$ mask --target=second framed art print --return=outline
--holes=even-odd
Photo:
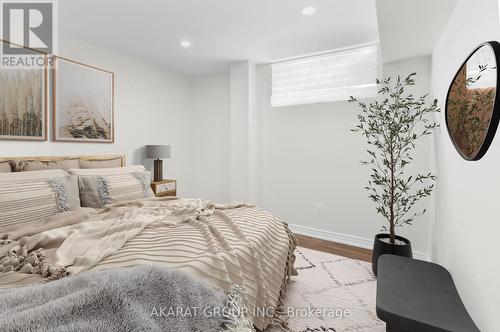
[[[61,57],[55,57],[52,72],[52,105],[53,117],[52,124],[54,141],[73,142],[108,143],[114,143],[114,73]]]

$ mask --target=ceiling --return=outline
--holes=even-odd
[[[380,37],[380,44],[383,61],[388,62],[399,60],[407,58],[432,54],[434,48],[440,37],[455,6],[457,0],[376,0],[376,4]]]
[[[229,64],[244,60],[261,63],[359,44],[370,43],[379,39],[375,4],[374,0],[143,0],[139,1],[121,0],[59,0],[60,26],[63,35],[69,34],[83,40],[133,55],[190,75],[208,74],[226,69]],[[316,6],[316,13],[311,16],[302,16],[301,9],[307,6]],[[189,40],[193,46],[187,49],[180,47],[180,40]]]
[[[201,75],[227,70],[228,65],[238,61],[248,60],[257,63],[266,63],[282,59],[356,45],[380,41],[383,63],[407,58],[431,54],[444,28],[457,0],[140,0],[59,0],[60,28],[63,35],[69,34],[77,38],[141,58],[189,75]],[[306,5],[316,7],[316,14],[304,17],[301,12]],[[191,47],[185,49],[179,45],[184,40],[191,42]]]

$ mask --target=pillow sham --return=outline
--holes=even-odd
[[[13,173],[0,173],[0,233],[4,233],[17,229],[27,223],[43,221],[59,213],[74,210],[80,208],[80,202],[77,181],[77,176],[72,176],[62,170],[48,170],[46,171],[40,171]]]
[[[19,161],[18,160],[18,164],[23,166],[17,171],[36,171],[54,169],[58,169],[67,170],[81,167],[80,166],[80,160],[76,158],[74,159],[69,159],[50,161],[23,160]]]
[[[71,169],[67,171],[73,175],[109,175],[126,174],[130,174],[134,172],[144,172],[145,170],[144,166],[140,165],[132,165],[130,166],[121,167],[107,168],[92,168],[86,169],[82,168],[78,169]]]
[[[7,160],[5,161],[0,161],[0,173],[8,173],[12,172],[12,170],[11,161]]]
[[[109,175],[82,175],[78,176],[78,182],[82,207],[102,208],[109,204],[135,200],[146,198],[154,197],[150,184],[150,172],[146,171],[137,172]]]
[[[109,168],[114,168],[123,166],[122,165],[122,157],[118,157],[114,158],[105,160],[86,160],[84,159],[80,160],[80,168],[87,169]]]
[[[78,184],[80,192],[80,199],[83,207],[102,208],[109,204],[145,198],[155,197],[150,185],[151,181],[151,173],[145,170],[144,166],[140,165],[133,165],[124,167],[112,168],[90,169],[73,169],[68,172],[78,176]]]

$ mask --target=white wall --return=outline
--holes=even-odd
[[[439,187],[437,220],[433,229],[432,252],[433,259],[449,269],[461,296],[471,316],[482,331],[498,331],[500,324],[500,315],[498,315],[498,302],[500,298],[500,271],[498,239],[500,235],[499,205],[500,199],[498,188],[500,181],[500,140],[498,132],[487,154],[479,161],[469,162],[462,159],[452,145],[444,125],[444,113],[440,118],[442,125],[438,141]],[[445,30],[433,54],[433,81],[434,93],[440,100],[443,107],[449,85],[459,67],[471,51],[480,43],[490,40],[500,40],[500,27],[498,13],[498,5],[496,0],[459,0]]]
[[[144,163],[143,146],[147,144],[170,144],[172,148],[172,159],[164,161],[165,168],[164,177],[179,179],[179,194],[189,194],[192,190],[192,136],[190,131],[192,115],[192,95],[191,78],[171,73],[160,67],[152,65],[137,59],[65,36],[61,41],[59,55],[114,72],[115,76],[115,144],[103,144],[51,142],[26,142],[0,141],[0,156],[25,156],[103,154],[125,153],[129,164]],[[147,161],[146,165],[152,168],[152,162]]]
[[[383,218],[377,214],[364,189],[368,178],[368,170],[358,162],[366,157],[362,136],[349,132],[356,124],[356,105],[345,102],[325,103],[275,108],[270,108],[270,65],[266,65],[258,67],[258,103],[260,122],[260,191],[259,204],[264,208],[282,217],[289,223],[361,238],[361,242],[369,243],[384,223]],[[411,60],[385,64],[385,75],[407,74],[415,70],[418,74],[416,94],[424,94],[430,91],[430,58],[426,57]],[[424,253],[428,252],[428,214],[411,225],[397,231],[411,239],[415,250]],[[432,167],[429,156],[431,139],[421,143],[416,155],[419,169],[427,170]]]
[[[194,149],[194,169],[193,178],[195,183],[193,196],[204,198],[219,202],[230,202],[230,92],[230,85],[229,72],[215,75],[196,77],[193,82],[194,95],[194,113],[192,133],[195,140]]]
[[[247,61],[232,64],[230,68],[230,177],[231,201],[240,201],[256,203],[257,199],[257,150],[258,130],[257,125],[258,121],[255,104],[256,97],[255,94],[255,65]]]

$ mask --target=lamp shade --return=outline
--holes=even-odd
[[[146,145],[146,158],[149,159],[169,159],[171,154],[171,149],[170,145]]]

